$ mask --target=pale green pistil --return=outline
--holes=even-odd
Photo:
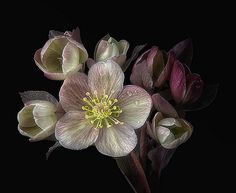
[[[119,101],[115,98],[111,98],[107,95],[105,94],[100,97],[99,98],[96,91],[94,91],[94,95],[92,96],[88,91],[86,94],[87,97],[83,98],[83,101],[88,105],[82,106],[82,110],[86,111],[85,116],[85,118],[89,120],[91,124],[95,125],[97,129],[98,128],[102,128],[106,127],[108,128],[112,126],[114,124],[124,124],[118,120],[117,119],[122,111],[120,107],[114,104],[118,102]]]

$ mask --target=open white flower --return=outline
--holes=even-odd
[[[103,154],[114,157],[125,156],[133,150],[137,143],[137,137],[134,130],[141,127],[145,122],[150,112],[152,105],[152,101],[150,95],[143,89],[136,86],[130,85],[123,87],[124,75],[119,65],[109,59],[109,61],[96,63],[91,67],[87,77],[84,73],[79,73],[72,75],[65,80],[59,94],[61,104],[66,113],[58,122],[56,126],[55,133],[56,137],[63,147],[76,150],[84,149],[91,145],[95,144],[96,148]]]

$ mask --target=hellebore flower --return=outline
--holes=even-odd
[[[30,141],[39,141],[44,139],[48,137],[54,133],[57,120],[57,114],[56,116],[57,107],[56,105],[48,101],[34,100],[26,103],[25,104],[24,108],[18,113],[17,118],[19,123],[18,128],[18,129],[21,134],[30,138]]]
[[[199,74],[191,73],[190,71],[187,67],[177,60],[174,63],[171,74],[170,81],[170,87],[172,95],[176,103],[181,104],[191,104],[197,101],[200,97],[202,93],[203,89],[203,82]]]
[[[97,62],[101,61],[112,60],[114,61],[121,66],[125,63],[126,59],[126,55],[129,48],[129,43],[125,40],[116,41],[116,40],[108,35],[107,35],[99,41],[96,46],[94,56],[94,60],[90,59],[87,62],[88,66],[90,66]]]
[[[169,78],[171,71],[172,66],[174,62],[175,58],[172,52],[167,53],[158,49],[157,47],[153,46],[153,47],[141,55],[137,60],[133,67],[132,73],[130,79],[132,83],[136,85],[144,88],[149,91],[153,90],[155,86],[156,87],[159,88],[163,86],[164,84]]]
[[[93,65],[88,72],[88,76],[79,72],[67,78],[64,82],[59,93],[60,101],[61,104],[66,113],[57,123],[55,131],[55,136],[62,146],[69,149],[78,150],[86,148],[94,144],[100,153],[114,157],[125,156],[133,150],[137,143],[137,137],[134,130],[141,127],[145,122],[150,112],[152,105],[152,101],[150,95],[143,89],[139,87],[131,85],[123,87],[124,75],[120,66],[110,59],[105,62],[99,62]]]
[[[79,30],[75,30],[72,32],[67,32],[63,35],[58,35],[53,37],[48,40],[42,48],[36,51],[34,58],[36,65],[43,71],[45,76],[50,79],[55,80],[63,80],[69,75],[84,69],[84,65],[83,63],[87,60],[88,56],[87,52],[83,45],[75,40],[79,38],[72,39],[77,36],[75,33]]]
[[[163,146],[164,148],[168,149],[172,149],[176,148],[180,145],[188,140],[192,133],[193,132],[192,125],[185,120],[184,119],[176,118],[166,118],[159,112],[157,112],[154,117],[152,121],[151,127],[148,127],[148,132],[150,136],[151,137]]]

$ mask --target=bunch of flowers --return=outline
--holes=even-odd
[[[191,40],[187,39],[179,43],[168,51],[162,50],[155,45],[140,55],[139,52],[144,49],[144,45],[136,46],[130,58],[126,58],[129,47],[129,43],[125,40],[117,40],[107,35],[98,42],[95,48],[94,58],[88,58],[88,54],[80,38],[80,31],[77,27],[74,31],[59,32],[53,30],[49,32],[49,39],[44,46],[36,51],[34,57],[35,63],[48,79],[55,80],[63,80],[59,93],[59,100],[45,91],[28,91],[20,93],[24,106],[18,113],[17,118],[19,123],[18,129],[21,134],[28,137],[30,141],[55,140],[55,145],[50,148],[48,153],[60,146],[74,150],[80,150],[94,145],[100,153],[115,158],[120,169],[136,193],[148,193],[156,191],[156,185],[162,170],[168,163],[176,148],[188,140],[193,132],[193,126],[185,119],[186,111],[198,110],[207,106],[212,102],[216,94],[217,85],[204,85],[203,81],[199,74],[192,73],[189,68],[191,63],[193,50]],[[131,84],[124,85],[125,72],[128,67],[132,68],[131,74],[126,74],[130,79]]]

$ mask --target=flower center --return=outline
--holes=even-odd
[[[112,126],[114,124],[124,124],[118,120],[117,119],[122,111],[120,107],[114,104],[118,102],[117,98],[112,98],[105,94],[98,98],[97,91],[94,91],[94,95],[92,96],[88,91],[86,94],[87,97],[83,97],[83,101],[88,105],[82,106],[82,110],[86,111],[85,116],[85,118],[89,120],[91,124],[97,125],[96,126],[96,128],[102,128],[106,126],[108,128]]]

